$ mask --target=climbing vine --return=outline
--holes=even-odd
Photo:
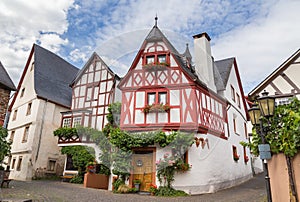
[[[280,105],[276,107],[274,112],[274,116],[270,118],[270,120],[263,119],[264,127],[269,127],[269,132],[266,136],[266,140],[270,145],[272,153],[276,154],[279,153],[283,153],[289,157],[294,157],[300,149],[300,102],[297,98],[293,98],[289,104],[285,105]],[[259,155],[258,149],[258,145],[262,142],[258,130],[257,132],[254,126],[253,130],[253,134],[252,139],[250,143],[245,142],[241,142],[242,145],[250,147],[253,154],[255,155]]]

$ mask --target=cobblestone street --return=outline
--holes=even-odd
[[[115,194],[110,191],[98,189],[85,188],[80,184],[74,184],[57,181],[50,181],[40,180],[28,182],[18,181],[12,181],[10,184],[10,188],[1,188],[1,197],[3,201],[16,202],[24,201],[26,199],[31,199],[34,201],[68,202],[103,201],[110,201],[115,202],[120,201],[124,202],[131,201],[141,201],[145,202],[160,201],[194,201],[213,202],[217,201],[222,202],[262,202],[266,200],[266,194],[263,174],[259,174],[247,182],[242,184],[239,186],[228,189],[212,194],[207,194],[184,197],[159,197],[137,194]]]

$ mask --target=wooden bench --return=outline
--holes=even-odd
[[[63,182],[69,182],[72,178],[76,176],[76,173],[64,173],[63,177],[62,175],[61,177]]]
[[[0,175],[1,189],[3,186],[5,182],[6,184],[6,186],[9,187],[9,183],[11,182],[11,178],[10,180],[9,177],[10,172],[8,171],[0,171]]]

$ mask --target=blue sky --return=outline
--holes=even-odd
[[[192,36],[206,31],[211,36],[212,54],[216,60],[232,57],[236,57],[245,93],[249,91],[282,63],[300,47],[300,28],[298,20],[299,16],[300,1],[296,0],[209,0],[205,1],[195,0],[184,1],[180,0],[170,0],[166,1],[156,0],[86,0],[82,1],[72,0],[57,0],[45,1],[33,0],[29,1],[13,0],[1,0],[0,5],[0,35],[1,46],[0,53],[0,60],[12,78],[15,84],[17,85],[33,43],[36,43],[47,49],[51,50],[79,68],[81,69],[95,50],[115,72],[121,76],[126,73],[136,53],[147,34],[154,25],[154,18],[157,13],[159,28],[163,31],[179,52],[183,52],[187,42],[193,53],[193,45]]]

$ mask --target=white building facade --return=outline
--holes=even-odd
[[[72,81],[78,70],[78,69],[68,63],[53,53],[35,44],[34,44],[20,80],[18,87],[10,108],[11,114],[8,126],[9,139],[12,141],[11,154],[7,161],[10,168],[10,178],[18,180],[30,180],[34,177],[56,174],[59,175],[62,173],[64,156],[60,154],[60,150],[57,144],[57,138],[53,136],[53,131],[60,126],[60,112],[65,111],[70,107],[71,101],[71,88],[69,88],[67,83]]]

